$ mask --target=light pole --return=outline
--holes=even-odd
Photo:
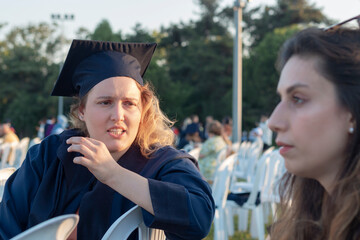
[[[66,21],[70,21],[74,20],[75,16],[72,14],[62,14],[64,15],[58,14],[51,14],[51,19],[55,21],[60,21],[61,23],[61,37],[60,41],[61,49],[62,49],[64,41],[63,42],[64,34],[63,23]],[[62,96],[59,96],[58,103],[58,116],[61,115],[63,115],[63,101],[64,101]],[[63,65],[61,62],[60,67],[59,71],[60,70],[61,72],[62,65]]]
[[[240,142],[241,138],[242,130],[242,11],[245,6],[246,2],[251,2],[248,0],[245,2],[241,0],[235,0],[234,5],[234,16],[235,30],[236,28],[235,34],[233,52],[233,129],[232,133],[233,137],[233,142]]]

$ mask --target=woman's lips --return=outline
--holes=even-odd
[[[279,150],[279,153],[282,155],[284,155],[294,147],[291,146],[281,146]]]
[[[125,132],[125,130],[120,128],[112,128],[107,131],[109,134],[111,136],[115,138],[120,138]]]
[[[292,149],[294,148],[292,147],[294,146],[278,141],[275,143],[280,147],[279,152],[281,155],[285,155],[287,153]]]

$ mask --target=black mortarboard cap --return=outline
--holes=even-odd
[[[118,76],[126,76],[132,78],[143,86],[143,76],[150,62],[156,47],[156,43],[124,43],[86,40],[73,40],[65,62],[51,94],[53,96],[74,96],[78,95],[82,97],[98,83],[108,78]]]

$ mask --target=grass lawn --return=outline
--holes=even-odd
[[[255,240],[258,238],[251,238],[250,233],[249,231],[235,231],[234,235],[231,237],[229,237],[229,240]],[[212,225],[210,232],[207,237],[206,237],[202,240],[213,240],[214,238],[214,225]],[[252,216],[251,211],[249,211],[248,217],[249,215],[248,224],[248,229],[250,229],[250,225],[251,221],[250,217]],[[269,222],[267,225],[266,223],[265,232],[267,236],[267,232],[266,229],[272,220],[272,218],[273,217],[269,216]],[[235,215],[234,221],[234,225],[237,226],[238,224],[238,220],[236,216]],[[235,229],[237,229],[236,226]]]

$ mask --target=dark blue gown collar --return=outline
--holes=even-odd
[[[68,187],[80,187],[92,180],[93,176],[88,170],[87,168],[81,165],[73,163],[73,159],[81,154],[73,152],[68,152],[67,149],[70,145],[66,143],[67,139],[74,136],[85,136],[77,129],[70,129],[72,130],[67,130],[60,134],[60,145],[57,151],[57,156],[62,164],[64,168],[65,176],[67,180]],[[121,166],[136,173],[140,173],[148,161],[148,159],[142,155],[139,146],[133,144],[129,149],[118,161]]]
[[[65,142],[67,139],[74,136],[85,136],[77,129],[73,129],[64,131],[59,135],[60,139],[60,145],[57,150],[57,156],[63,166],[64,170],[67,187],[75,191],[80,190],[92,180],[94,180],[93,175],[89,172],[87,168],[81,165],[73,163],[74,158],[81,155],[80,153],[72,152],[67,152],[67,148],[71,146]]]

